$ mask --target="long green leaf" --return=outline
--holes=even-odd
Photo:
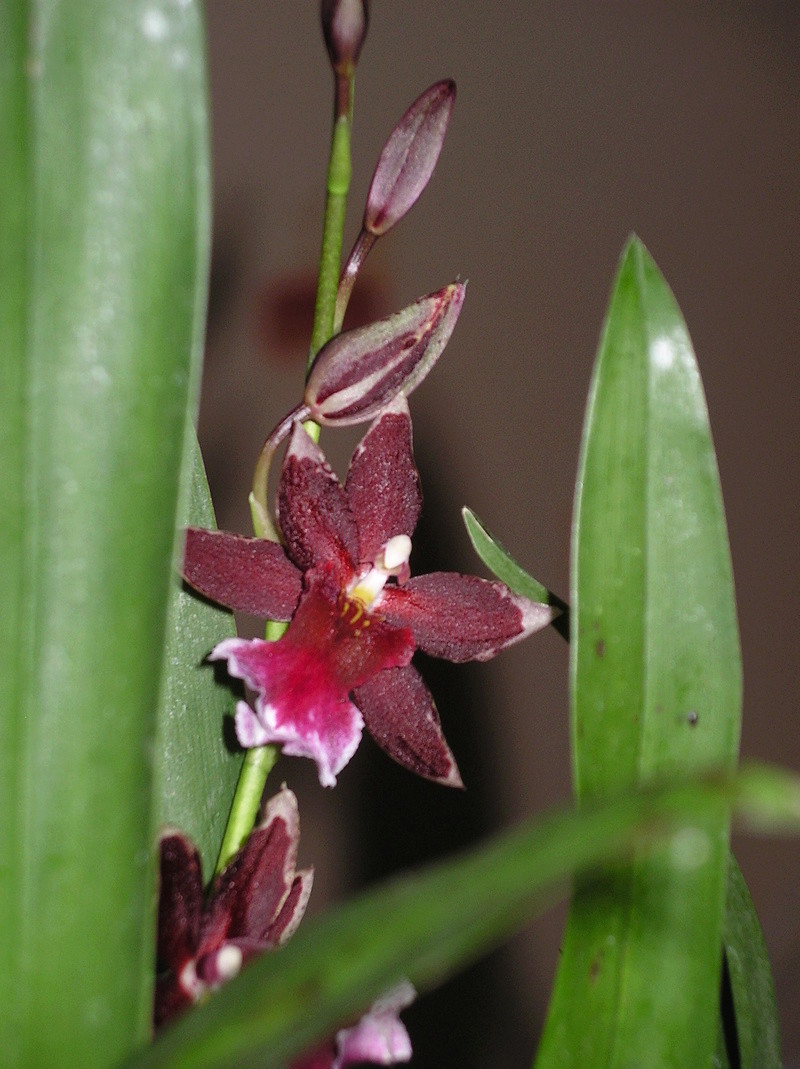
[[[726,1027],[722,1039],[735,1047],[735,1055],[728,1060],[742,1069],[781,1069],[779,1025],[773,980],[762,931],[753,903],[738,864],[731,855],[729,866],[723,940],[726,974],[723,986],[723,1016]]]
[[[343,907],[303,925],[285,949],[254,961],[243,974],[124,1064],[133,1069],[221,1069],[227,1067],[275,1069],[356,1016],[401,977],[408,977],[422,992],[507,936],[553,899],[573,871],[594,869],[599,863],[626,857],[634,847],[664,839],[680,852],[688,834],[706,840],[707,814],[730,805],[756,829],[800,831],[800,780],[772,770],[754,767],[738,775],[642,792],[579,811],[562,812],[529,823],[464,856],[392,882]],[[443,1023],[443,1027],[458,1028],[456,1021]]]
[[[172,581],[157,743],[156,820],[158,825],[173,825],[188,833],[200,850],[204,872],[213,873],[242,760],[240,748],[224,744],[224,716],[231,711],[232,697],[229,682],[219,680],[204,656],[219,642],[236,632],[231,614],[185,590],[176,569]],[[179,527],[190,525],[208,528],[216,525],[197,441],[192,432],[190,454],[192,465],[189,496]],[[147,961],[151,974],[153,961]]]
[[[737,755],[741,699],[741,671],[733,587],[722,502],[703,393],[688,334],[672,294],[643,246],[634,238],[623,255],[601,341],[586,418],[574,519],[572,581],[573,637],[571,649],[572,722],[575,787],[580,800],[604,798],[642,782],[712,766],[733,767]],[[721,933],[728,858],[727,819],[723,811],[708,816],[706,849],[687,836],[682,852],[672,847],[594,885],[578,887],[570,914],[551,1007],[537,1062],[537,1067],[664,1067],[710,1064],[717,1033]]]
[[[3,679],[0,701],[0,803],[3,827],[0,871],[0,1047],[4,1064],[22,1067],[110,1065],[148,1032],[149,992],[141,985],[141,965],[152,939],[151,759],[185,422],[192,381],[189,352],[197,345],[208,239],[208,182],[202,35],[197,5],[154,0],[4,0],[0,13],[0,101],[2,249],[0,439]]]

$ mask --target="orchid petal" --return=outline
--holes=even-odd
[[[323,786],[335,786],[336,777],[357,749],[362,734],[363,720],[357,708],[348,701],[339,684],[316,650],[290,644],[283,639],[277,642],[231,639],[220,644],[211,654],[212,659],[227,659],[229,673],[244,680],[259,693],[256,706],[259,721],[265,732],[265,742],[281,744],[285,754],[312,758],[317,762],[320,781]]]
[[[343,1069],[348,1065],[365,1062],[380,1065],[389,1065],[410,1060],[412,1053],[410,1037],[398,1015],[417,995],[411,983],[405,982],[376,1002],[354,1027],[341,1030],[336,1037],[338,1055],[330,1069]]]
[[[445,740],[433,698],[418,672],[411,666],[384,670],[354,691],[353,698],[363,714],[366,727],[372,737],[389,756],[414,773],[447,786],[459,787],[463,785],[454,757]]]
[[[304,915],[313,884],[313,869],[305,869],[297,873],[287,896],[279,912],[265,934],[265,942],[270,946],[281,946],[289,939],[296,929]]]
[[[162,975],[157,976],[155,985],[153,1019],[154,1028],[158,1030],[193,1004],[194,1000],[181,984],[176,974],[171,971]]]
[[[434,84],[411,105],[392,132],[381,153],[370,185],[363,223],[364,229],[375,236],[383,235],[402,218],[414,204],[426,186],[438,161],[455,99],[456,85],[452,80],[445,80]]]
[[[297,851],[299,840],[299,820],[296,797],[285,787],[269,801],[263,821],[254,829],[241,849],[215,882],[214,892],[203,921],[198,956],[204,955],[230,939],[255,940],[265,950],[269,944],[265,937],[279,915],[294,886]],[[299,898],[295,893],[295,906],[299,906]]]
[[[232,609],[275,620],[289,620],[297,605],[301,590],[301,573],[288,558],[280,545],[270,540],[247,538],[226,532],[189,528],[186,532],[183,577],[190,586],[213,601]]]
[[[236,736],[239,743],[245,749],[267,746],[271,740],[271,733],[263,726],[255,713],[245,701],[237,701],[234,719]]]
[[[401,395],[376,418],[354,453],[349,468],[345,489],[352,513],[356,520],[359,538],[359,563],[371,565],[388,540],[399,534],[411,535],[416,525],[422,502],[420,482],[413,455],[411,419],[405,398]]]
[[[202,869],[199,852],[187,836],[176,830],[169,829],[162,833],[160,841],[160,887],[157,932],[157,959],[163,967],[168,967],[169,971],[157,977],[154,994],[153,1017],[155,1026],[159,1027],[192,1003],[192,993],[181,982],[181,975],[194,957],[199,937],[203,897]]]
[[[320,561],[329,561],[335,564],[341,585],[345,585],[353,573],[354,563],[358,555],[358,537],[355,521],[350,510],[345,492],[321,451],[300,424],[296,422],[283,464],[279,488],[279,523],[286,542],[288,555],[304,572]]]
[[[414,642],[412,632],[405,627],[387,626],[380,616],[369,613],[358,599],[350,599],[337,588],[332,572],[325,568],[318,568],[307,574],[307,588],[289,629],[280,644],[297,651],[295,655],[306,672],[314,677],[313,686],[325,687],[342,698],[375,674],[385,669],[408,664],[413,656]],[[295,705],[302,704],[306,681],[299,673],[292,683]]]
[[[420,299],[394,315],[360,328],[338,334],[322,348],[316,357],[307,380],[304,400],[313,419],[323,425],[347,425],[366,421],[374,417],[399,393],[408,395],[430,371],[450,338],[463,304],[466,284],[455,283]]]
[[[455,573],[439,572],[412,578],[402,587],[385,587],[378,607],[389,625],[411,627],[418,648],[431,655],[455,662],[490,659],[507,646],[546,626],[554,614],[550,606],[536,603],[513,593],[501,583]]]
[[[263,733],[256,744],[279,742],[287,755],[312,757],[317,763],[321,783],[330,787],[355,751],[362,735],[363,721],[360,711],[348,700],[348,693],[382,670],[410,663],[414,647],[411,631],[404,627],[389,627],[378,618],[370,616],[359,602],[341,598],[332,570],[323,567],[307,574],[307,587],[287,633],[278,641],[227,639],[214,649],[208,659],[226,659],[229,672],[257,691],[256,714]],[[239,740],[248,746],[257,730],[245,708],[237,713],[237,731],[241,725],[247,734]]]
[[[160,886],[157,937],[157,955],[160,962],[177,973],[195,953],[198,942],[203,898],[202,866],[199,853],[190,839],[182,833],[171,829],[163,832],[160,841]]]

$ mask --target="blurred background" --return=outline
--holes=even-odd
[[[706,388],[725,498],[738,596],[745,674],[743,755],[800,766],[798,735],[798,415],[800,192],[800,6],[788,0],[740,0],[735,4],[620,3],[447,0],[375,2],[356,82],[351,210],[344,245],[356,237],[370,176],[382,143],[409,103],[435,79],[455,77],[459,93],[447,141],[432,183],[407,219],[378,245],[356,287],[352,309],[357,321],[379,317],[460,276],[470,279],[466,305],[447,353],[411,401],[426,506],[415,540],[414,570],[482,571],[460,522],[459,507],[467,502],[533,575],[566,597],[571,509],[580,431],[592,362],[618,256],[631,230],[642,238],[670,283],[687,320]],[[200,434],[220,527],[250,533],[247,498],[255,456],[268,429],[299,399],[311,321],[331,115],[331,76],[321,38],[316,0],[209,0],[207,5],[215,188],[214,251]],[[550,629],[485,665],[456,667],[436,662],[423,666],[468,790],[448,793],[401,772],[367,738],[332,794],[321,792],[311,763],[282,759],[276,772],[301,795],[303,862],[316,865],[315,909],[390,873],[455,849],[569,798],[566,645]],[[407,1014],[418,1066],[529,1066],[552,981],[564,914],[560,906],[479,966],[413,1007]],[[761,917],[775,972],[787,1063],[800,1067],[800,1020],[795,1013],[800,976],[800,845],[742,838],[734,845]],[[321,442],[341,475],[358,434],[328,433]]]

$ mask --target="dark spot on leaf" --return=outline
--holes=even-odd
[[[605,641],[602,639],[598,639],[595,645],[595,650],[598,657],[602,659],[604,657],[606,649]]]
[[[686,715],[686,720],[690,727],[696,726],[699,720],[699,715],[695,710],[690,710]]]
[[[599,977],[601,969],[601,960],[600,955],[596,955],[591,961],[589,969],[589,976],[590,982],[595,983]]]

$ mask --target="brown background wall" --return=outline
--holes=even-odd
[[[800,767],[798,736],[798,451],[800,8],[790,3],[685,4],[444,0],[376,2],[357,79],[352,216],[345,243],[353,240],[374,161],[386,134],[411,100],[436,78],[455,76],[460,94],[437,175],[411,217],[379,247],[361,288],[363,314],[380,315],[460,275],[471,280],[465,310],[446,356],[411,402],[427,509],[418,540],[419,566],[477,570],[457,513],[468,502],[531,572],[561,593],[567,593],[570,514],[580,429],[591,365],[616,260],[630,230],[640,234],[671,283],[689,325],[705,382],[725,495],[739,602],[745,670],[744,754]],[[330,119],[330,84],[314,0],[210,1],[208,15],[215,180],[215,255],[201,433],[221,526],[248,532],[246,496],[254,458],[265,432],[300,396]],[[486,665],[431,677],[443,720],[470,790],[443,800],[439,791],[402,774],[365,743],[334,794],[324,794],[301,762],[282,761],[278,772],[302,793],[304,854],[317,865],[316,905],[364,882],[569,797],[566,652],[557,636],[546,633]],[[561,914],[556,911],[483,968],[423,1003],[414,1024],[418,1065],[526,1065],[546,1001],[558,946]],[[794,1013],[800,976],[800,846],[743,839],[736,847],[763,921],[779,987],[787,1059],[800,1066],[800,1026]],[[335,434],[322,441],[341,468],[355,439]],[[440,1039],[425,1037],[425,1025],[436,1019]],[[463,1000],[473,1002],[464,1027]]]

